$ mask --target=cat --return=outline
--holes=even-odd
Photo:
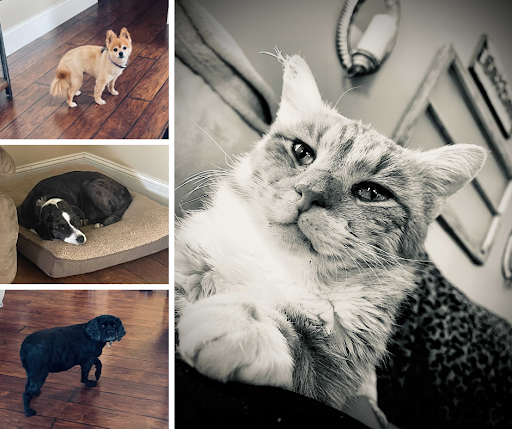
[[[384,356],[398,307],[414,287],[414,257],[422,248],[429,224],[440,214],[444,202],[459,189],[473,179],[485,161],[486,151],[479,146],[463,144],[450,145],[425,152],[412,151],[400,146],[361,122],[346,118],[323,102],[311,70],[301,56],[285,56],[276,51],[284,70],[282,97],[275,122],[250,153],[240,157],[231,171],[219,179],[213,197],[204,210],[192,212],[177,223],[175,249],[175,305],[178,355],[204,375],[223,382],[234,380],[252,384],[276,386],[303,394],[340,410],[374,374],[374,369]]]

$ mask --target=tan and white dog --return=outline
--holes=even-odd
[[[127,65],[129,56],[132,50],[132,43],[130,35],[126,28],[122,28],[119,37],[111,30],[107,31],[105,47],[88,45],[72,49],[63,56],[57,68],[56,77],[52,82],[50,88],[50,94],[55,97],[67,98],[68,107],[76,107],[73,97],[82,94],[79,90],[82,85],[84,72],[96,78],[94,93],[95,102],[101,106],[107,103],[101,98],[104,88],[108,85],[109,92],[114,96],[119,94],[114,87],[115,82]]]

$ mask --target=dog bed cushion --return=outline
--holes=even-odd
[[[34,263],[49,276],[56,278],[87,273],[140,258],[168,248],[169,244],[169,209],[140,194],[130,191],[133,201],[119,222],[106,227],[94,228],[94,225],[87,225],[80,229],[87,236],[87,242],[81,246],[65,243],[60,240],[46,241],[20,224],[19,228],[18,251]],[[40,181],[46,178],[72,171],[92,171],[105,172],[87,165],[71,165],[19,178],[14,178],[4,183],[0,183],[0,191],[10,196],[16,205],[20,205],[34,186]]]

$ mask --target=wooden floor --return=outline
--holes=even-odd
[[[169,427],[168,415],[169,391],[168,375],[169,300],[167,291],[42,291],[9,291],[5,295],[3,308],[0,308],[0,426],[3,429],[11,428],[44,429],[156,429]],[[105,347],[100,358],[103,365],[102,374],[97,386],[93,388],[86,388],[80,381],[80,370],[78,366],[64,372],[50,374],[41,390],[42,394],[32,400],[31,406],[37,411],[37,415],[29,418],[24,415],[22,397],[26,376],[19,357],[21,343],[27,335],[37,330],[86,322],[102,314],[110,314],[120,318],[126,331],[126,336],[119,342],[114,342],[110,348]]]
[[[96,4],[7,57],[14,99],[8,99],[5,91],[0,93],[0,139],[57,139],[122,138],[147,139],[162,138],[169,126],[169,58],[167,14],[169,0],[100,0]],[[126,27],[131,35],[133,47],[128,66],[116,82],[116,88],[120,95],[113,97],[106,89],[103,94],[106,105],[97,105],[93,98],[94,79],[85,74],[81,95],[74,99],[78,106],[70,109],[64,100],[53,98],[49,93],[49,86],[55,75],[55,69],[62,56],[68,51],[82,45],[104,45],[107,31],[111,29],[118,35],[122,27]]]
[[[33,263],[18,252],[18,267],[15,279],[13,284],[52,284],[56,283],[67,284],[169,284],[169,255],[168,248],[164,250],[151,255],[118,265],[101,270],[86,274],[59,278],[52,278],[48,276]]]

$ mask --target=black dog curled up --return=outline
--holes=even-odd
[[[27,336],[21,345],[20,358],[27,375],[27,380],[23,397],[25,414],[29,417],[35,415],[36,411],[30,408],[30,402],[34,396],[38,396],[41,392],[40,390],[49,373],[65,371],[76,365],[81,365],[81,381],[87,387],[96,387],[97,381],[87,379],[93,364],[96,368],[94,377],[99,380],[102,368],[101,362],[98,358],[101,354],[105,345],[114,341],[120,341],[125,334],[124,328],[120,319],[110,315],[103,315],[95,318],[86,323],[62,327],[58,327],[37,331]]]

